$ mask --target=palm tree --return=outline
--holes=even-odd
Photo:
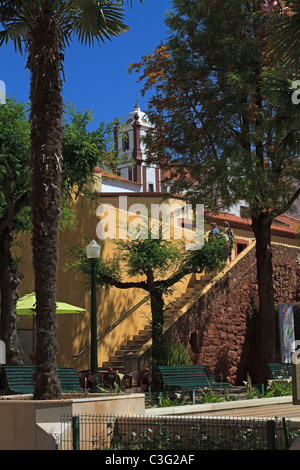
[[[286,2],[281,0],[277,2],[264,1],[268,4],[266,14],[273,14],[281,16],[281,21],[274,30],[270,30],[270,48],[276,61],[298,70],[299,70],[300,60],[300,50],[299,46],[300,34],[300,0],[294,0],[291,2]],[[263,4],[261,6],[264,12]]]
[[[35,389],[34,399],[51,399],[60,397],[60,389],[56,371],[56,355],[57,351],[56,330],[56,276],[58,253],[58,226],[60,214],[61,179],[63,162],[61,154],[63,101],[62,96],[63,64],[65,48],[76,36],[82,45],[93,45],[95,41],[100,44],[113,37],[125,32],[128,28],[124,23],[124,0],[13,0],[0,2],[0,19],[3,29],[0,33],[0,45],[12,40],[16,50],[27,53],[27,66],[31,74],[30,91],[31,108],[30,112],[31,132],[31,164],[32,170],[31,191],[32,223],[33,227],[32,236],[33,260],[35,276],[37,333]]]

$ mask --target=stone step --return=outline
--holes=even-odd
[[[193,294],[201,291],[202,286],[200,284],[199,286],[191,288],[189,288],[187,289],[186,294]]]
[[[115,364],[119,365],[123,365],[124,363],[123,358],[118,356],[110,356],[109,358],[109,362],[113,362]]]
[[[144,329],[145,331],[152,330],[152,325],[150,324],[146,324],[148,325],[145,325]]]
[[[133,340],[138,342],[142,341],[147,342],[150,337],[151,337],[151,333],[149,334],[141,334],[135,335],[133,336]]]
[[[114,370],[124,371],[124,356],[129,353],[139,351],[142,346],[151,339],[152,331],[152,324],[146,324],[143,330],[139,330],[138,334],[134,335],[132,339],[128,340],[126,344],[120,346],[120,349],[116,350],[113,356],[109,356],[109,361],[103,362],[103,367],[111,368]],[[164,318],[166,322],[172,319],[181,307],[188,302],[191,298],[199,293],[212,278],[212,276],[207,275],[199,277],[201,279],[195,280],[192,285],[188,287],[186,292],[184,293],[173,302],[171,306],[167,308]]]
[[[127,350],[132,352],[133,351],[138,350],[140,347],[140,345],[135,343],[132,345],[128,345],[127,343],[123,345],[121,345],[120,349],[123,350],[127,351]]]
[[[124,349],[125,350],[116,350],[115,352],[115,356],[119,358],[119,359],[121,358],[125,358],[123,357],[127,354],[128,350]]]
[[[104,362],[103,363],[103,367],[106,368],[111,368],[115,370],[118,369],[119,371],[124,370],[124,363],[120,361],[106,361]]]
[[[141,346],[145,344],[145,341],[142,339],[138,339],[140,340],[129,340],[127,343],[128,346],[133,346],[138,345],[136,346]]]
[[[152,327],[146,330],[140,330],[138,334],[143,336],[146,335],[144,336],[149,336],[150,338],[152,331]]]

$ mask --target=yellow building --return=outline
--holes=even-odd
[[[119,215],[119,195],[106,195],[98,194],[99,204],[81,197],[75,202],[78,222],[76,228],[63,230],[60,235],[59,263],[57,277],[57,300],[68,303],[86,309],[85,313],[57,315],[59,349],[57,359],[59,365],[66,366],[73,366],[78,370],[89,369],[89,351],[88,347],[90,342],[90,294],[86,284],[86,280],[80,275],[65,269],[68,259],[68,247],[76,245],[86,237],[101,242],[97,235],[97,228],[99,228],[99,220],[105,220],[98,215],[100,205],[114,207]],[[97,299],[98,307],[98,335],[104,332],[147,296],[147,292],[135,289],[121,290],[112,287],[107,289],[103,288],[99,290]],[[150,314],[149,304],[145,302],[117,327],[99,341],[98,357],[100,366],[106,360],[129,339],[145,326],[149,322]],[[34,279],[30,239],[30,234],[22,237],[22,249],[17,248],[17,255],[22,256],[23,260],[20,270],[24,276],[21,282],[20,291],[21,296],[34,292]],[[31,318],[20,317],[19,324],[19,333],[25,354],[26,363],[30,362],[29,355],[32,351],[32,332],[33,324]],[[162,200],[162,195],[127,193],[128,209],[134,204],[143,204],[145,208],[153,204],[160,204]],[[105,261],[118,255],[115,240],[104,240],[101,255]],[[172,202],[182,206],[185,199],[180,198]],[[185,283],[181,282],[177,287],[178,293],[184,289]],[[134,220],[135,215],[131,215],[127,221]]]
[[[85,309],[84,313],[57,315],[58,333],[58,354],[57,359],[58,365],[67,366],[72,366],[79,370],[89,369],[90,353],[90,296],[89,291],[82,276],[73,272],[64,270],[68,260],[67,252],[69,246],[73,246],[82,241],[84,237],[98,241],[97,232],[99,221],[104,219],[97,215],[98,206],[106,204],[116,209],[119,215],[120,196],[124,198],[124,193],[106,194],[96,192],[98,201],[92,203],[81,197],[76,201],[76,209],[78,222],[76,228],[64,230],[60,236],[60,249],[57,282],[57,300],[81,307]],[[98,351],[99,367],[108,361],[126,342],[132,338],[149,323],[150,315],[150,308],[146,298],[148,293],[140,289],[133,289],[123,290],[113,287],[99,289],[97,298],[98,310],[98,335],[105,333],[110,327],[118,322],[125,315],[123,321],[98,340]],[[210,218],[217,222],[219,228],[224,227],[224,222],[228,221],[235,235],[233,258],[249,245],[253,239],[250,220],[242,218],[232,214],[219,214]],[[299,239],[296,238],[298,221],[288,216],[283,215],[276,220],[272,228],[272,237],[273,241],[299,246]],[[21,296],[34,291],[34,277],[32,263],[30,240],[30,233],[22,238],[23,248],[19,254],[23,257],[24,263],[19,267],[24,276],[21,282],[20,291]],[[30,363],[29,355],[32,350],[32,319],[20,316],[19,327],[19,333],[25,353],[26,363]],[[153,204],[161,204],[163,200],[163,194],[139,193],[125,193],[129,210],[135,204],[143,204],[146,208]],[[117,255],[116,246],[113,240],[105,240],[101,256],[106,260]],[[192,281],[193,276],[187,276],[183,281],[177,284],[174,293],[174,297],[181,295]],[[184,205],[184,198],[180,197],[169,201],[169,204]],[[178,218],[177,224],[181,222]],[[126,317],[127,312],[131,313]]]
[[[125,153],[133,158],[134,165],[131,170],[126,167],[120,168],[120,176],[116,176],[99,168],[95,169],[95,182],[90,188],[94,193],[96,200],[92,202],[81,195],[75,203],[78,223],[76,227],[64,230],[60,235],[59,262],[57,276],[57,301],[66,302],[85,309],[84,313],[57,315],[58,335],[58,352],[57,361],[59,366],[73,366],[77,371],[90,368],[90,294],[81,275],[66,270],[68,246],[75,246],[85,237],[99,241],[100,221],[107,216],[103,206],[109,207],[112,218],[117,214],[118,222],[126,216],[127,221],[134,220],[136,212],[132,208],[136,204],[142,204],[145,208],[163,203],[166,193],[162,192],[163,188],[161,170],[155,166],[149,169],[145,163],[145,149],[140,143],[140,135],[150,125],[145,114],[136,106],[133,112],[128,115],[126,122],[128,138],[125,143]],[[123,290],[113,287],[99,289],[97,300],[98,308],[98,354],[99,366],[108,364],[111,357],[146,327],[151,317],[146,292],[140,289]],[[250,219],[240,217],[236,212],[211,216],[207,220],[216,222],[220,229],[226,220],[233,230],[235,237],[232,258],[236,256],[252,242],[253,236]],[[34,277],[31,251],[30,234],[22,236],[23,248],[16,248],[17,256],[21,256],[23,260],[20,270],[24,276],[20,286],[20,296],[34,292]],[[272,227],[272,241],[299,246],[299,239],[296,238],[299,221],[286,215],[277,218]],[[25,362],[30,364],[30,355],[34,345],[32,318],[20,317],[18,329],[25,356]],[[192,274],[176,285],[172,301],[186,291],[192,292],[194,287],[199,289],[198,279]],[[175,235],[174,228],[180,229],[180,235],[183,223],[187,234],[192,227],[192,220],[179,211],[178,214],[172,215],[171,226],[171,237]],[[116,246],[113,239],[105,239],[101,257],[107,260],[117,255]],[[168,205],[186,206],[186,201],[182,195],[169,200]],[[119,135],[118,146],[122,146],[122,140]],[[203,230],[207,232],[209,225]]]

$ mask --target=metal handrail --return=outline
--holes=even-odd
[[[147,300],[150,296],[150,294],[149,294],[145,297],[134,306],[109,327],[97,337],[97,342],[98,344],[98,340],[102,338],[107,334],[113,329],[135,310]],[[85,351],[89,349],[91,345],[90,344],[87,346],[76,355],[73,356],[75,359],[82,355]],[[170,278],[180,270],[176,271],[171,275],[170,275],[168,279]]]
[[[97,342],[107,334],[111,331],[128,316],[141,305],[150,297],[150,294],[149,294],[145,297],[135,305],[128,311],[117,320],[98,336],[97,337]],[[73,358],[77,358],[82,355],[85,351],[89,349],[91,345],[89,344],[77,354],[73,356]]]

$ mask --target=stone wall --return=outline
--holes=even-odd
[[[249,373],[254,384],[258,361],[257,352],[257,334],[259,330],[258,313],[258,289],[256,275],[256,260],[254,247],[228,271],[226,275],[222,278],[179,319],[168,334],[172,342],[179,340],[185,344],[190,353],[193,364],[205,364],[211,367],[217,381],[228,380],[233,384],[243,384]],[[300,303],[300,249],[277,244],[272,245],[273,254],[275,303],[291,304]],[[277,356],[276,360],[280,362],[280,354],[278,335],[278,319],[276,310],[274,314],[274,321],[277,326],[276,352]],[[300,321],[296,321],[296,339],[300,339]]]

